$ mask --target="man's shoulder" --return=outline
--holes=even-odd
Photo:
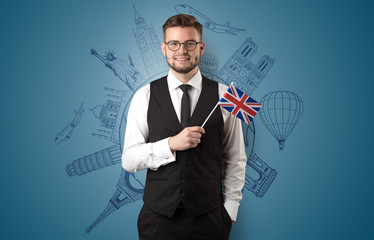
[[[150,89],[152,92],[152,88],[154,91],[158,91],[163,89],[167,89],[168,87],[168,83],[167,76],[163,76],[165,77],[162,77],[158,79],[151,81],[149,85],[150,85]]]
[[[166,79],[166,76],[160,78],[159,79],[153,80],[145,85],[141,87],[137,90],[136,91],[134,95],[139,95],[148,94],[150,90],[151,86],[151,84],[156,84],[160,82],[165,79]]]
[[[214,84],[218,84],[218,87],[221,92],[222,89],[226,90],[227,88],[227,86],[226,85],[219,82],[213,79],[211,79],[203,75],[202,76],[203,81],[206,81],[207,83]]]
[[[162,82],[167,80],[167,76],[168,75],[164,76],[158,79],[151,81],[150,84],[160,84]]]
[[[203,74],[201,75],[203,80],[205,81],[214,82],[218,82],[214,80],[203,75]]]
[[[203,75],[202,76],[202,80],[204,85],[209,86],[217,86],[218,84],[218,82]]]

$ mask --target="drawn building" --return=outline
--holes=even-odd
[[[270,70],[274,63],[274,59],[272,59],[266,55],[262,56],[260,60],[255,64],[251,63],[251,59],[256,52],[258,47],[252,40],[252,38],[248,38],[231,57],[225,64],[221,70],[219,75],[222,79],[228,83],[233,82],[240,89],[251,95],[256,89],[269,70]]]
[[[200,71],[206,76],[208,77],[212,75],[217,75],[218,71],[218,65],[219,61],[217,57],[213,55],[206,53],[204,53],[201,58],[200,60],[199,67]]]
[[[99,129],[100,134],[94,133],[91,135],[108,140],[115,143],[119,143],[119,129],[122,119],[122,113],[124,113],[127,106],[128,106],[129,102],[126,92],[105,87],[103,89],[109,92],[107,95],[111,100],[107,100],[105,104],[97,106],[91,109],[94,114],[100,121],[102,126],[106,130]]]
[[[105,104],[94,107],[96,108],[91,109],[94,114],[100,121],[103,128],[98,130],[101,133],[93,133],[92,135],[109,141],[116,144],[112,146],[82,157],[75,160],[66,166],[66,171],[69,176],[83,175],[91,172],[97,170],[117,164],[121,162],[121,153],[119,141],[119,130],[122,119],[122,115],[129,103],[128,97],[125,91],[118,90],[105,87],[103,89],[108,92],[107,96],[113,100],[108,100]]]
[[[77,159],[72,162],[66,166],[66,171],[69,176],[79,176],[110,166],[115,165],[121,162],[121,152],[117,143],[115,145]]]
[[[116,120],[118,115],[118,111],[120,107],[120,102],[112,101],[107,99],[107,103],[103,105],[97,106],[93,109],[91,110],[93,111],[95,116],[100,119],[100,120],[102,124],[100,125],[106,128],[113,129],[115,129],[114,128],[116,124]]]
[[[91,232],[94,227],[106,218],[106,217],[126,204],[135,202],[141,199],[144,191],[144,185],[137,179],[135,177],[134,173],[130,173],[122,169],[119,180],[116,185],[116,190],[105,209],[103,211],[91,225],[87,228],[85,232],[87,233]]]
[[[263,197],[275,178],[278,173],[268,165],[262,160],[253,152],[252,152],[247,162],[247,168],[245,180],[245,185],[244,187],[251,191],[258,197]]]
[[[160,42],[156,32],[152,26],[150,26],[146,23],[144,18],[140,16],[134,5],[135,18],[136,30],[133,29],[134,34],[135,38],[139,51],[139,52],[142,57],[144,65],[150,78],[156,75],[169,69],[165,58],[162,53],[160,45],[161,41]]]

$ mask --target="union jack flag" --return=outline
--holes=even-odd
[[[231,84],[227,90],[220,99],[218,103],[220,106],[234,115],[245,122],[249,125],[261,107],[261,104],[257,102],[246,94],[241,91],[235,87]]]

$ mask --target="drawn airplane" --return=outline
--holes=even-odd
[[[76,127],[80,121],[84,110],[83,107],[83,103],[82,103],[78,111],[75,111],[75,118],[62,130],[59,133],[56,137],[55,140],[55,144],[57,145],[65,141],[65,142],[69,140],[71,136],[72,132]]]
[[[222,24],[218,24],[204,15],[200,12],[190,6],[186,4],[182,4],[178,5],[175,5],[175,10],[180,13],[192,15],[206,28],[213,31],[217,33],[228,34],[236,35],[236,33],[240,31],[244,31],[246,29],[241,29],[232,27],[230,26],[230,22],[228,20],[223,26]]]

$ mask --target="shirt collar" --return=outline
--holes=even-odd
[[[169,89],[169,93],[170,92],[174,90],[180,86],[181,84],[185,84],[179,80],[179,79],[175,77],[173,73],[172,73],[170,69],[167,78],[168,85]],[[202,76],[200,71],[199,68],[197,72],[187,84],[191,85],[194,88],[201,90],[202,86]]]

